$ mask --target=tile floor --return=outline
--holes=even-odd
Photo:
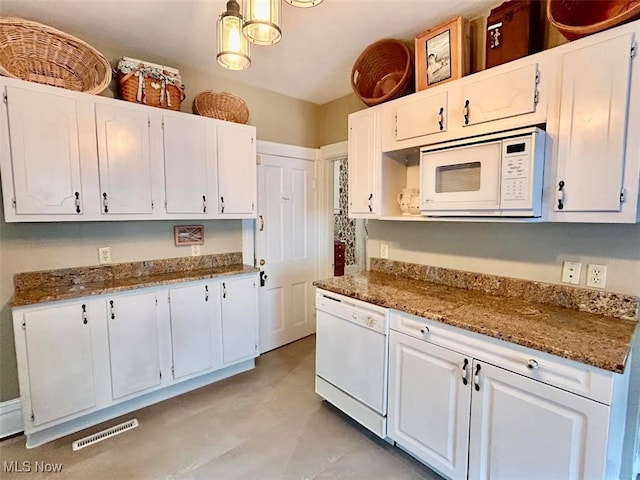
[[[314,391],[315,336],[311,336],[259,357],[256,369],[146,408],[99,426],[29,450],[25,449],[23,435],[0,442],[0,461],[30,462],[31,468],[35,470],[35,462],[62,463],[62,473],[6,473],[3,468],[0,473],[2,479],[133,479],[417,479],[435,480],[441,478],[400,450],[379,439],[317,396]],[[70,449],[72,441],[99,430],[134,417],[141,423],[138,428],[75,452]]]

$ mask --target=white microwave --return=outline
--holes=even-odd
[[[423,215],[434,216],[493,216],[516,217],[540,217],[542,209],[542,190],[546,135],[544,131],[535,127],[451,142],[421,148],[420,168],[421,184],[420,210]]]

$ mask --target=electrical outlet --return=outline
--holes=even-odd
[[[191,256],[201,256],[200,245],[195,244],[197,245],[191,245]]]
[[[564,261],[562,271],[562,282],[571,284],[578,285],[580,281],[581,263]]]
[[[388,244],[384,243],[383,242],[380,246],[380,254],[381,258],[386,259],[388,259]]]
[[[587,267],[587,281],[586,285],[589,287],[601,288],[605,288],[606,282],[607,267],[603,265],[589,264]]]
[[[99,264],[107,264],[112,263],[111,255],[111,251],[110,247],[100,247],[99,249],[98,247],[99,259]]]

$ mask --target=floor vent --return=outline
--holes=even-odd
[[[72,446],[72,450],[75,451],[91,445],[129,430],[133,429],[139,425],[137,419],[134,419],[115,426],[73,442]]]

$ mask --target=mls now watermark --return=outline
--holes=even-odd
[[[52,463],[41,461],[21,461],[23,462],[15,461],[3,461],[3,469],[4,473],[32,473],[30,472],[58,473],[62,471],[63,465],[62,463]]]

